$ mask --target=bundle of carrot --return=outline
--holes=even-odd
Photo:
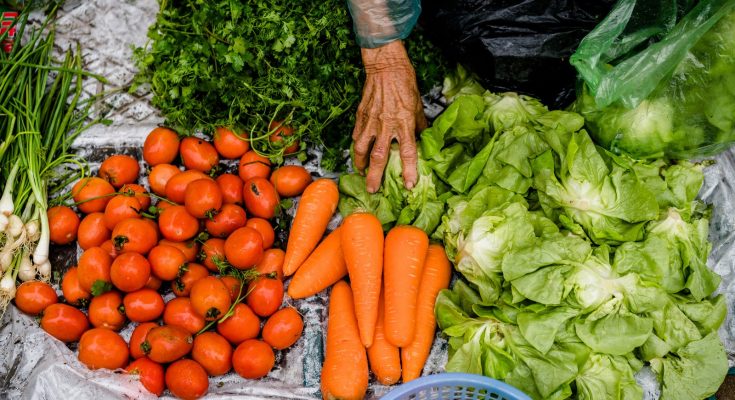
[[[291,230],[283,268],[284,275],[293,275],[287,293],[295,299],[311,296],[333,285],[330,298],[326,353],[322,374],[321,388],[324,399],[360,399],[364,397],[368,383],[368,360],[370,369],[381,384],[392,385],[402,379],[407,382],[420,376],[431,349],[435,333],[434,303],[439,291],[449,286],[452,268],[442,246],[430,243],[425,231],[412,226],[396,226],[384,236],[380,221],[371,213],[357,213],[347,216],[341,225],[318,243],[325,231],[338,202],[338,191],[333,181],[323,179],[313,182],[303,193]],[[349,285],[341,279],[349,275]]]

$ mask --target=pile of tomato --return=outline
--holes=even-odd
[[[285,166],[272,171],[270,161],[249,149],[247,138],[222,127],[215,131],[212,142],[196,137],[180,138],[174,130],[158,127],[147,136],[142,152],[146,167],[148,189],[137,182],[141,177],[138,160],[128,155],[112,155],[101,164],[97,176],[83,178],[72,187],[73,207],[58,205],[48,210],[51,238],[55,244],[77,244],[83,251],[76,265],[65,273],[61,282],[62,301],[51,286],[42,282],[26,282],[17,289],[16,306],[30,315],[40,315],[41,328],[57,339],[67,343],[78,342],[78,359],[89,368],[125,369],[137,375],[149,391],[160,396],[166,387],[176,396],[189,399],[204,395],[208,389],[208,376],[224,375],[232,369],[246,379],[258,379],[268,374],[275,364],[275,351],[291,347],[303,333],[303,319],[294,307],[281,308],[284,296],[282,267],[285,251],[273,247],[276,235],[271,221],[279,212],[280,198],[298,196],[313,179],[301,166]],[[129,323],[136,325],[128,342],[117,333]],[[237,164],[237,172],[227,173],[223,158]]]

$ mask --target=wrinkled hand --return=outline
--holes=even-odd
[[[369,153],[369,168],[367,176],[367,190],[373,194],[379,188],[390,151],[392,140],[396,139],[399,144],[403,170],[404,183],[407,189],[412,189],[417,179],[417,154],[415,133],[427,128],[427,124],[416,81],[415,73],[401,41],[394,41],[384,46],[373,49],[362,48],[362,57],[366,73],[366,80],[363,91],[362,99],[357,111],[356,125],[353,131],[355,166],[362,174],[368,163]]]

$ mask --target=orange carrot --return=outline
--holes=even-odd
[[[324,234],[328,224],[337,207],[339,199],[339,194],[337,186],[331,179],[318,179],[309,185],[302,194],[291,229],[289,236],[283,268],[284,276],[291,276],[307,258],[317,245]]]
[[[428,249],[421,280],[417,304],[416,323],[416,329],[414,339],[409,345],[401,349],[401,355],[403,371],[403,383],[408,382],[419,377],[430,352],[435,334],[435,318],[434,309],[436,297],[441,290],[448,288],[452,272],[450,263],[441,245],[431,244]]]
[[[347,275],[347,271],[341,246],[340,228],[337,228],[322,241],[296,272],[292,278],[288,288],[288,293],[291,298],[295,299],[299,299],[311,296],[327,288]]]
[[[426,233],[421,229],[411,226],[396,226],[388,232],[385,240],[384,261],[385,308],[385,334],[388,341],[398,347],[403,347],[408,345],[413,341],[416,322],[416,306],[423,268],[429,243]]]
[[[367,349],[370,368],[380,383],[384,385],[393,385],[400,379],[401,375],[400,354],[398,348],[387,341],[384,335],[384,293],[381,293],[378,309],[378,318],[375,330],[375,334],[372,345]]]
[[[358,400],[364,398],[368,384],[368,366],[366,352],[360,340],[354,305],[352,292],[348,284],[344,281],[340,281],[333,286],[330,296],[325,360],[323,365],[321,379],[321,389],[324,400]]]
[[[373,215],[369,213],[354,213],[344,219],[341,229],[341,244],[350,279],[351,285],[355,295],[355,309],[362,343],[369,348],[373,339],[378,310],[378,304],[381,286],[383,263],[383,246],[384,240],[382,227],[380,221]]]

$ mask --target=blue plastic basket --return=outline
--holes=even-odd
[[[382,400],[426,400],[431,399],[454,400],[530,400],[530,397],[519,390],[503,382],[480,375],[460,373],[443,373],[423,377],[399,386],[382,397]]]

